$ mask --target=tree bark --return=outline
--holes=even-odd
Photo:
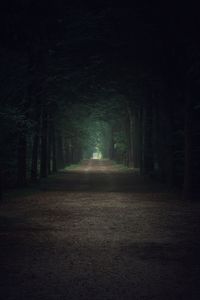
[[[110,137],[110,144],[109,155],[111,160],[115,159],[114,158],[114,141],[113,132],[113,128],[111,128]]]
[[[47,166],[48,174],[51,174],[52,172],[52,127],[51,125],[51,130],[49,130],[48,135],[48,145],[47,149],[48,147],[47,152]]]
[[[31,179],[34,181],[36,181],[38,177],[38,168],[39,144],[40,136],[39,138],[40,132],[40,125],[41,111],[40,102],[38,99],[35,104],[35,121],[36,125],[35,126],[35,130],[33,139],[32,154],[31,171]]]
[[[134,113],[134,122],[133,129],[134,127],[133,134],[134,141],[133,146],[133,164],[135,168],[139,168],[139,149],[140,145],[138,144],[140,144],[139,133],[139,112],[137,109]]]
[[[64,151],[63,138],[61,134],[57,134],[57,165],[59,169],[63,168],[64,166]]]
[[[139,155],[138,160],[139,158],[139,164],[140,174],[144,173],[143,172],[143,108],[141,105],[139,112],[139,123],[138,121],[139,130],[138,128],[139,134],[138,132],[139,136],[138,138],[139,142],[139,147],[138,152],[139,150]]]
[[[190,200],[191,192],[191,178],[192,180],[191,171],[191,145],[191,104],[190,97],[187,93],[185,97],[185,109],[184,128],[184,175],[183,194],[183,199],[186,200]]]
[[[129,165],[130,167],[134,167],[134,137],[135,139],[134,134],[134,121],[132,113],[131,112],[129,116],[130,128],[130,133],[129,131],[130,137],[130,156]]]
[[[55,126],[56,125],[52,124],[52,172],[55,173],[57,172],[57,161],[56,156],[57,158],[56,151],[56,139],[55,130]]]
[[[40,176],[43,177],[47,177],[48,174],[47,169],[47,151],[48,133],[47,117],[47,113],[44,108],[42,115],[42,127],[41,144],[41,157],[40,172]]]
[[[128,155],[129,157],[128,162],[128,166],[130,167],[134,167],[134,152],[133,154],[134,143],[133,139],[134,139],[134,121],[133,114],[130,107],[129,108],[129,103],[127,103],[127,111],[128,117],[127,122],[127,126],[128,144]]]
[[[143,149],[142,168],[143,174],[149,174],[152,172],[153,168],[153,163],[154,163],[153,159],[153,155],[152,136],[152,104],[150,99],[149,99],[145,101],[145,104],[143,108]]]
[[[39,142],[39,136],[38,132],[36,132],[33,139],[32,156],[31,173],[31,179],[34,181],[36,181],[38,176],[38,158]]]
[[[2,171],[0,168],[0,202],[2,200],[3,196],[3,180]]]
[[[18,141],[18,155],[17,172],[17,182],[19,186],[24,186],[26,183],[27,161],[27,146],[26,137],[25,133],[20,133]]]
[[[64,145],[65,155],[64,160],[65,158],[65,163],[67,166],[70,162],[70,144],[69,139],[66,139],[65,137]]]

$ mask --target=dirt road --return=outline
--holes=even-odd
[[[9,198],[0,205],[0,270],[1,274],[0,289],[0,298],[7,300],[29,300],[80,299],[95,300],[122,299],[126,300],[141,299],[200,299],[200,242],[199,238],[200,226],[200,203],[183,203],[176,194],[169,193],[162,185],[158,185],[138,176],[137,172],[120,169],[109,161],[100,161],[93,160],[83,162],[79,168],[61,172],[42,182],[38,190]]]

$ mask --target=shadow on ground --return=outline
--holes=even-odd
[[[119,169],[109,161],[87,161],[78,168],[60,173],[43,182],[37,192],[17,196],[1,204],[0,217],[0,261],[1,269],[0,294],[2,299],[9,300],[55,300],[59,299],[74,300],[131,300],[136,299],[177,300],[200,299],[199,279],[200,275],[200,244],[199,240],[200,224],[200,205],[196,203],[185,203],[180,201],[175,193],[170,193],[163,185],[158,185],[139,176],[136,172]]]
[[[108,160],[95,160],[89,161],[85,160],[78,168],[62,171],[61,171],[56,175],[46,181],[44,180],[41,185],[41,190],[64,191],[94,192],[117,192],[122,193],[127,192],[146,193],[153,192],[170,191],[165,185],[146,178],[139,175],[139,171],[136,169],[121,168],[117,165]]]

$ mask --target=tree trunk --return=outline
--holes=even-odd
[[[47,169],[47,150],[48,134],[47,117],[47,112],[44,110],[42,114],[42,127],[41,144],[41,157],[40,172],[40,176],[43,177],[47,177],[48,174]]]
[[[126,165],[129,166],[130,166],[130,162],[131,158],[130,151],[131,146],[130,137],[130,122],[129,118],[126,118],[125,123],[126,134],[127,142],[127,150]]]
[[[167,157],[165,165],[166,175],[165,174],[166,181],[169,187],[173,187],[174,183],[174,156],[173,158],[174,150],[174,144],[173,125],[173,106],[171,105],[169,110],[168,113],[166,123],[165,121],[167,128],[167,153],[165,156]]]
[[[129,116],[130,128],[130,133],[129,131],[130,137],[130,156],[129,165],[130,167],[134,167],[134,151],[133,153],[134,149],[133,150],[134,146],[134,140],[132,139],[136,138],[134,136],[134,121],[132,113],[131,112]]]
[[[26,183],[27,162],[27,146],[26,137],[24,133],[22,133],[19,135],[18,146],[18,155],[17,172],[17,181],[19,186],[24,186]]]
[[[0,202],[2,200],[3,196],[3,182],[2,169],[0,169]]]
[[[112,161],[114,158],[114,139],[113,134],[113,130],[111,127],[110,138],[110,143],[109,156],[111,157],[109,157]]]
[[[70,144],[69,139],[65,139],[64,145],[66,146],[64,146],[65,150],[64,153],[65,151],[65,163],[67,166],[70,162]]]
[[[52,128],[52,172],[55,173],[57,172],[57,161],[56,156],[57,158],[56,151],[56,141],[55,130],[55,126],[53,123]]]
[[[128,151],[129,161],[128,163],[129,167],[133,167],[134,153],[133,154],[134,143],[133,139],[134,139],[134,121],[133,114],[129,106],[129,103],[127,103],[127,114],[128,112],[127,127],[128,143]]]
[[[139,132],[139,112],[137,109],[134,114],[133,135],[134,140],[133,147],[133,164],[135,168],[139,168],[139,149],[140,145]]]
[[[59,169],[63,168],[64,166],[64,151],[63,138],[61,134],[58,134],[57,137],[57,164]]]
[[[143,174],[148,174],[152,173],[154,161],[153,158],[153,154],[152,135],[152,101],[148,99],[148,100],[145,101],[145,104],[143,108],[143,149],[142,168]]]
[[[31,173],[31,179],[34,181],[36,181],[38,176],[38,158],[39,142],[39,134],[37,133],[36,132],[33,140],[32,155]]]
[[[143,172],[143,168],[142,170],[143,166],[143,107],[140,107],[139,112],[138,129],[138,156],[139,164],[140,174],[144,173]]]
[[[33,139],[32,154],[31,171],[31,179],[34,181],[36,181],[38,177],[38,165],[39,147],[39,143],[40,137],[39,139],[40,131],[40,125],[41,119],[40,121],[41,115],[41,106],[40,100],[37,99],[35,105],[35,123],[36,123],[34,135]]]
[[[48,142],[47,157],[47,166],[48,174],[51,174],[52,172],[52,127],[50,131],[49,129],[48,136]]]
[[[184,200],[190,200],[191,192],[191,167],[191,121],[191,107],[190,98],[188,94],[187,93],[185,100],[185,109],[184,128],[185,145],[184,148],[184,179],[183,192],[183,196]]]

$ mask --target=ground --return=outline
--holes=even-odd
[[[84,162],[77,168],[66,170],[41,182],[40,187],[34,190],[7,195],[0,207],[0,267],[1,272],[0,291],[0,298],[7,300],[29,300],[80,299],[95,300],[122,299],[126,300],[133,299],[200,299],[200,243],[199,239],[200,221],[200,204],[190,202],[184,203],[176,192],[171,192],[164,186],[139,176],[137,171],[124,169],[109,161],[103,160],[90,160]]]

